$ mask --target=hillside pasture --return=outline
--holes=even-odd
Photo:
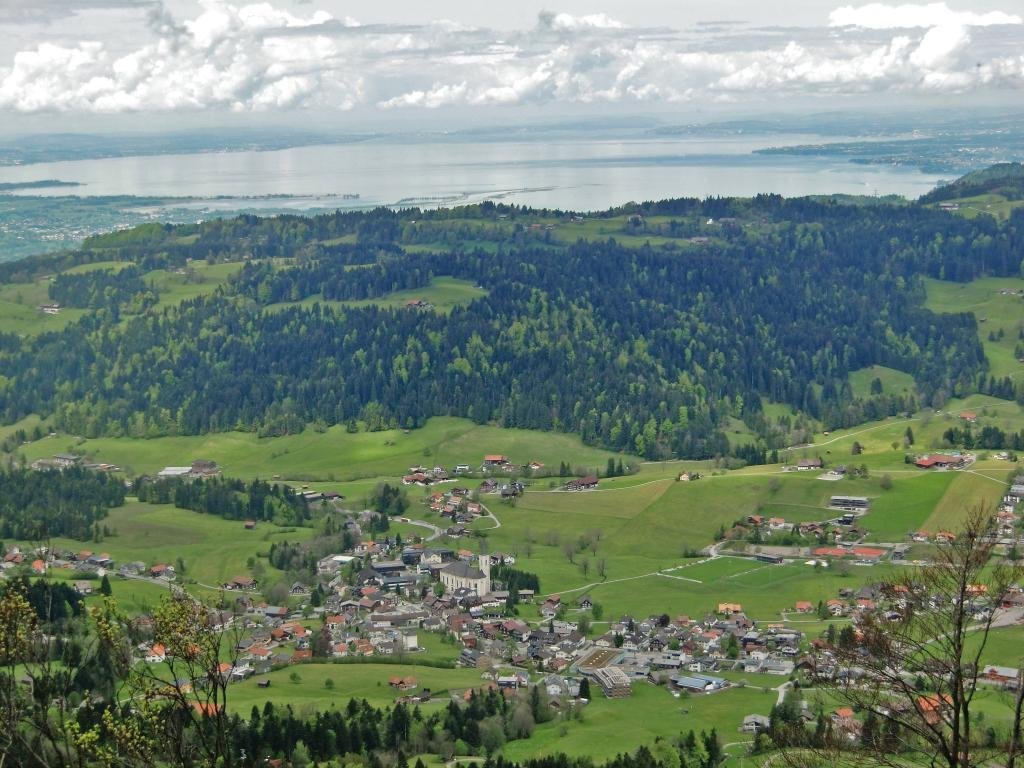
[[[643,617],[666,613],[671,616],[686,615],[696,619],[714,611],[720,602],[739,603],[747,615],[759,621],[780,621],[784,612],[791,611],[797,600],[807,600],[815,603],[835,597],[841,587],[858,588],[866,583],[884,578],[892,573],[891,567],[884,565],[825,569],[808,566],[802,561],[780,565],[762,563],[751,558],[727,557],[730,572],[710,576],[703,563],[630,579],[610,580],[589,587],[586,592],[604,608],[606,616],[614,618],[624,615]],[[564,601],[571,595],[562,595]]]
[[[30,461],[60,452],[72,452],[120,466],[131,474],[154,473],[166,466],[185,465],[198,458],[211,459],[221,465],[226,475],[245,478],[280,476],[283,480],[333,482],[385,476],[398,477],[407,474],[410,466],[441,464],[450,468],[461,462],[478,468],[485,453],[503,453],[520,464],[535,460],[555,469],[562,460],[592,471],[606,466],[608,458],[623,459],[627,464],[637,459],[582,445],[576,436],[488,426],[453,417],[434,417],[419,429],[348,433],[341,424],[319,431],[309,428],[299,434],[265,439],[250,432],[227,432],[193,436],[171,436],[155,438],[99,438],[85,440],[63,435],[24,445],[19,451]]]
[[[1008,278],[980,278],[967,283],[956,283],[931,279],[925,279],[927,294],[925,306],[933,311],[943,313],[972,312],[977,320],[978,335],[991,366],[991,374],[997,378],[1008,376],[1018,379],[1024,370],[1024,366],[1017,359],[1014,353],[1024,321],[1024,279]],[[990,333],[994,333],[999,338],[989,340]]]
[[[477,687],[486,684],[476,669],[447,669],[415,665],[415,652],[404,656],[408,663],[401,664],[349,663],[306,663],[268,673],[231,686],[229,690],[228,709],[245,717],[254,705],[262,709],[266,701],[272,701],[276,707],[290,706],[300,711],[308,707],[317,709],[342,708],[353,698],[367,700],[370,704],[380,707],[391,706],[400,693],[388,686],[388,679],[393,676],[418,678],[420,688],[429,688],[435,698],[425,709],[440,708],[447,703],[449,690]],[[272,681],[269,689],[258,688],[257,681],[264,679]],[[333,689],[325,686],[326,680],[333,680]],[[298,682],[290,679],[293,673],[299,677]]]
[[[767,715],[776,700],[776,693],[753,688],[734,688],[708,695],[698,695],[675,698],[665,689],[643,681],[634,681],[632,697],[624,700],[610,700],[597,693],[578,718],[562,722],[553,721],[538,726],[530,739],[512,742],[505,745],[501,753],[509,760],[520,761],[539,755],[563,752],[571,756],[587,756],[596,761],[611,759],[618,754],[631,752],[643,744],[649,745],[658,738],[671,739],[693,729],[697,734],[715,727],[724,742],[748,739],[736,731],[744,716],[753,713]]]
[[[877,378],[881,384],[883,394],[897,395],[913,394],[916,390],[916,385],[911,375],[885,366],[877,365],[864,368],[851,372],[849,377],[852,391],[855,397],[866,398],[871,395],[871,383]]]
[[[62,538],[51,539],[50,545],[57,550],[106,552],[119,564],[140,560],[148,566],[159,563],[174,565],[179,557],[185,562],[186,572],[180,575],[187,581],[193,580],[208,587],[217,588],[232,577],[250,572],[246,561],[266,553],[273,541],[301,541],[313,535],[310,528],[284,529],[269,523],[260,523],[255,530],[244,530],[243,523],[181,509],[168,505],[150,505],[130,499],[123,507],[114,508],[102,522],[111,533],[100,542],[85,542]],[[263,561],[269,575],[263,581],[275,581],[276,571]]]

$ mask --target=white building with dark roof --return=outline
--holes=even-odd
[[[478,565],[474,565],[471,561],[461,561],[452,562],[440,570],[440,578],[448,593],[460,589],[467,589],[482,597],[491,591],[490,566],[490,555],[484,554],[478,558]]]

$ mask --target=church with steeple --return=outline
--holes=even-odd
[[[474,565],[471,560],[459,560],[448,565],[440,571],[440,578],[448,593],[465,588],[482,597],[491,592],[490,563],[490,556],[486,553],[481,553],[478,559],[478,565]]]

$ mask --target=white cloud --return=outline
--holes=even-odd
[[[944,71],[955,65],[959,54],[966,48],[970,38],[966,27],[959,25],[942,25],[931,28],[924,36],[920,44],[910,57],[910,62],[924,70],[931,70],[940,69]]]
[[[851,9],[865,24],[806,29],[672,31],[632,29],[605,15],[542,14],[533,28],[499,32],[442,21],[426,25],[363,25],[318,11],[285,10],[268,1],[238,6],[227,0],[203,0],[195,18],[178,19],[156,5],[133,48],[96,41],[60,45],[44,41],[0,64],[0,110],[90,112],[193,110],[268,110],[310,107],[344,109],[366,106],[392,110],[552,103],[687,102],[749,99],[778,101],[793,95],[883,93],[954,93],[981,89],[1024,90],[1024,59],[1017,39],[1002,26],[982,26],[993,15],[952,12],[943,4],[888,7],[889,17],[869,6]],[[906,24],[903,8],[924,9],[928,24]],[[893,30],[867,28],[871,20],[893,24]],[[831,20],[848,18],[838,8]]]
[[[938,3],[889,5],[882,3],[872,3],[857,7],[847,5],[833,10],[829,17],[830,27],[851,26],[869,29],[900,29],[923,28],[938,26],[987,26],[1024,23],[1024,19],[1020,15],[1008,14],[1001,11],[978,13],[971,11],[956,11],[949,8],[945,2]]]
[[[620,29],[624,27],[622,23],[603,13],[576,16],[566,13],[560,13],[542,12],[539,16],[539,26],[556,31],[572,31],[592,29]]]
[[[46,110],[100,112],[221,108],[232,110],[283,108],[301,105],[321,94],[323,61],[335,55],[334,42],[321,35],[276,34],[316,28],[332,20],[323,10],[303,18],[265,3],[236,6],[217,0],[202,0],[199,16],[179,24],[160,7],[150,16],[149,26],[156,39],[116,58],[100,42],[83,42],[71,47],[42,43],[34,50],[18,52],[9,71],[0,74],[0,108],[29,112]],[[335,106],[353,107],[361,86],[359,78],[333,72],[331,82]]]

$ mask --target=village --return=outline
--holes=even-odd
[[[456,666],[479,672],[480,685],[429,690],[414,674],[380,675],[398,701],[421,703],[465,698],[477,689],[496,689],[511,697],[541,687],[552,712],[565,713],[586,705],[594,694],[617,700],[632,696],[638,685],[662,686],[673,698],[720,695],[754,680],[780,703],[787,689],[850,673],[836,663],[832,652],[868,615],[898,622],[906,598],[870,582],[798,599],[775,620],[754,620],[726,590],[696,615],[649,613],[602,618],[602,607],[589,592],[544,593],[513,552],[489,552],[477,522],[501,523],[489,505],[502,504],[502,515],[514,513],[514,501],[530,490],[529,474],[545,471],[540,461],[517,466],[502,454],[487,454],[479,464],[409,468],[402,485],[423,488],[422,515],[437,523],[401,517],[432,532],[412,539],[373,533],[374,512],[348,509],[340,492],[297,489],[310,503],[321,502],[345,513],[342,528],[353,546],[321,556],[303,579],[292,582],[283,603],[267,604],[258,577],[243,572],[211,587],[219,591],[218,607],[207,610],[209,626],[233,638],[233,651],[221,664],[220,675],[230,683],[271,687],[278,671],[313,662],[367,663],[386,659],[416,665],[419,658],[430,660],[439,647],[449,648]],[[906,541],[865,544],[873,501],[868,496],[831,495],[821,520],[794,522],[780,516],[748,515],[702,552],[698,564],[730,559],[765,568],[802,563],[810,568],[831,569],[842,563],[869,568],[884,561],[905,565],[924,564],[906,557],[914,545],[948,545],[952,532],[907,531]],[[55,568],[72,572],[74,589],[85,598],[98,590],[96,579],[141,580],[184,593],[174,562],[117,562],[103,551],[28,550],[9,545],[0,564],[4,577],[25,571],[40,576]],[[1024,498],[1024,474],[1010,482],[998,508],[999,543],[1006,551],[1020,543],[1018,507]],[[186,465],[165,467],[156,477],[191,482],[219,476],[221,468],[211,461],[195,460]],[[171,661],[163,644],[144,640],[136,647],[137,664],[165,664]],[[559,491],[585,493],[599,488],[603,479],[595,474],[560,479]],[[983,677],[996,686],[1016,685],[1016,670],[990,664]],[[734,723],[741,732],[757,734],[768,729],[768,715],[754,712]],[[966,462],[965,456],[932,456],[914,462],[924,472]],[[861,721],[842,710],[829,714],[834,726],[854,735]],[[1024,590],[1017,588],[998,609],[1024,616]],[[61,454],[37,464],[38,470],[74,466],[81,457]],[[144,613],[133,619],[140,638],[152,634],[152,618]],[[806,459],[794,469],[825,471],[821,459]],[[238,521],[241,533],[258,531],[259,521]],[[677,480],[694,483],[701,475],[687,472]],[[842,475],[844,466],[827,472]],[[801,621],[816,629],[804,632]]]

